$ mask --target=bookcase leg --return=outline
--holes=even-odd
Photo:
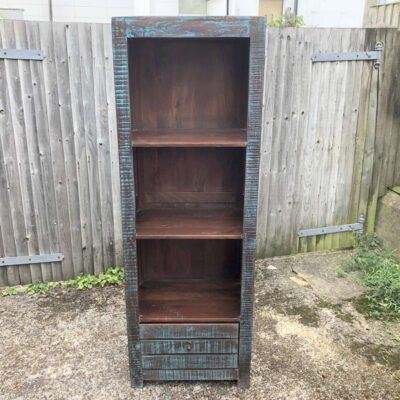
[[[244,374],[244,376],[240,376],[238,380],[238,387],[244,389],[248,389],[250,386],[250,375],[248,374]]]

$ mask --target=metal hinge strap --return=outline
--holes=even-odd
[[[4,59],[25,60],[43,60],[45,57],[44,51],[40,50],[18,49],[9,49],[1,48],[0,51],[0,59]]]
[[[60,253],[55,253],[53,254],[48,254],[36,255],[24,256],[8,257],[0,258],[0,266],[24,265],[29,264],[45,263],[54,262],[61,262],[64,258],[64,254]]]
[[[318,228],[307,229],[299,230],[297,234],[300,237],[305,237],[323,235],[337,233],[349,232],[356,231],[363,231],[364,227],[364,216],[360,215],[358,222],[350,224],[348,224]]]
[[[381,59],[381,55],[383,48],[383,44],[379,41],[375,46],[375,50],[369,51],[354,52],[332,53],[317,53],[313,54],[311,58],[312,62],[324,62],[347,61],[375,61],[374,66],[379,67]]]

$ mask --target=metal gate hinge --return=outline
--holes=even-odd
[[[36,255],[24,256],[8,257],[0,258],[0,266],[24,265],[29,264],[45,263],[54,262],[60,262],[64,260],[64,254],[60,253],[55,253],[53,254],[48,254]]]
[[[375,44],[375,49],[371,51],[352,52],[334,53],[314,53],[311,57],[311,62],[325,62],[348,61],[375,61],[374,64],[375,68],[379,68],[381,60],[381,55],[383,48],[383,42],[379,42]]]
[[[45,55],[43,51],[41,50],[19,49],[9,49],[1,48],[0,51],[0,59],[4,59],[25,60],[36,60],[40,61],[44,59]]]
[[[356,231],[363,231],[365,219],[362,213],[356,223],[325,227],[319,228],[315,228],[299,230],[297,234],[299,237],[305,237],[323,235],[337,233],[349,232]]]

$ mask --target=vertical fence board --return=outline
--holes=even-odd
[[[23,106],[18,64],[18,60],[3,60],[5,67],[4,74],[4,78],[7,83],[5,90],[5,97],[4,101],[6,110],[10,113],[9,123],[2,133],[3,151],[6,173],[7,185],[9,189],[9,197],[13,230],[10,232],[4,232],[5,235],[12,234],[15,242],[16,252],[21,255],[29,255],[29,250],[27,240],[29,233],[27,232],[24,209],[24,195],[23,188],[30,183],[26,175],[30,170],[29,160],[28,160],[24,141],[25,133],[24,108]],[[16,46],[13,26],[13,22],[5,20],[1,25],[2,46],[12,48]],[[25,266],[18,267],[20,283],[26,284],[31,282],[31,273],[29,267]],[[32,200],[28,198],[25,200],[29,202]],[[21,181],[21,174],[23,178]]]
[[[79,24],[79,42],[81,57],[81,77],[83,101],[83,109],[86,145],[89,180],[89,189],[91,208],[92,237],[93,257],[93,269],[92,273],[101,271],[103,267],[102,227],[101,214],[100,190],[98,166],[98,159],[95,110],[92,54],[91,43],[91,25],[85,24]]]
[[[100,205],[102,226],[102,232],[103,266],[106,267],[113,264],[114,260],[113,225],[112,194],[108,183],[111,182],[110,142],[109,138],[108,121],[108,109],[107,104],[105,64],[103,29],[102,25],[92,24],[91,29],[92,35],[91,39],[92,45],[93,67],[94,97],[97,141],[100,199]],[[102,268],[97,271],[101,272]]]
[[[123,264],[122,257],[122,227],[120,207],[120,190],[119,165],[117,131],[114,90],[114,75],[112,49],[112,38],[111,25],[104,23],[103,28],[105,65],[106,94],[107,98],[108,114],[108,122],[109,124],[108,131],[110,146],[111,176],[112,209],[113,217],[113,225],[114,258],[114,264],[119,266]]]
[[[84,93],[82,92],[81,63],[82,58],[79,43],[78,24],[70,24],[66,30],[66,37],[68,60],[72,113],[74,136],[76,170],[79,195],[79,202],[82,246],[83,266],[83,272],[90,273],[94,271],[92,240],[92,230],[91,211],[89,187],[89,176],[88,169],[84,119],[83,108],[83,101]]]

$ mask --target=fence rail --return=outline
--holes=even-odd
[[[0,59],[0,257],[63,253],[65,258],[62,262],[0,267],[0,285],[12,285],[34,281],[67,279],[81,272],[96,273],[110,266],[122,264],[117,142],[110,24],[100,24],[0,21],[0,48],[41,49],[47,55],[43,61]],[[377,198],[388,186],[400,185],[400,166],[399,69],[400,47],[399,33],[393,29],[270,29],[267,34],[266,78],[258,219],[258,253],[260,257],[350,246],[350,233],[298,238],[297,230],[357,222],[360,213],[367,214],[370,230],[373,226]],[[377,70],[370,61],[311,63],[312,53],[374,50],[377,40],[385,43],[381,68]]]

